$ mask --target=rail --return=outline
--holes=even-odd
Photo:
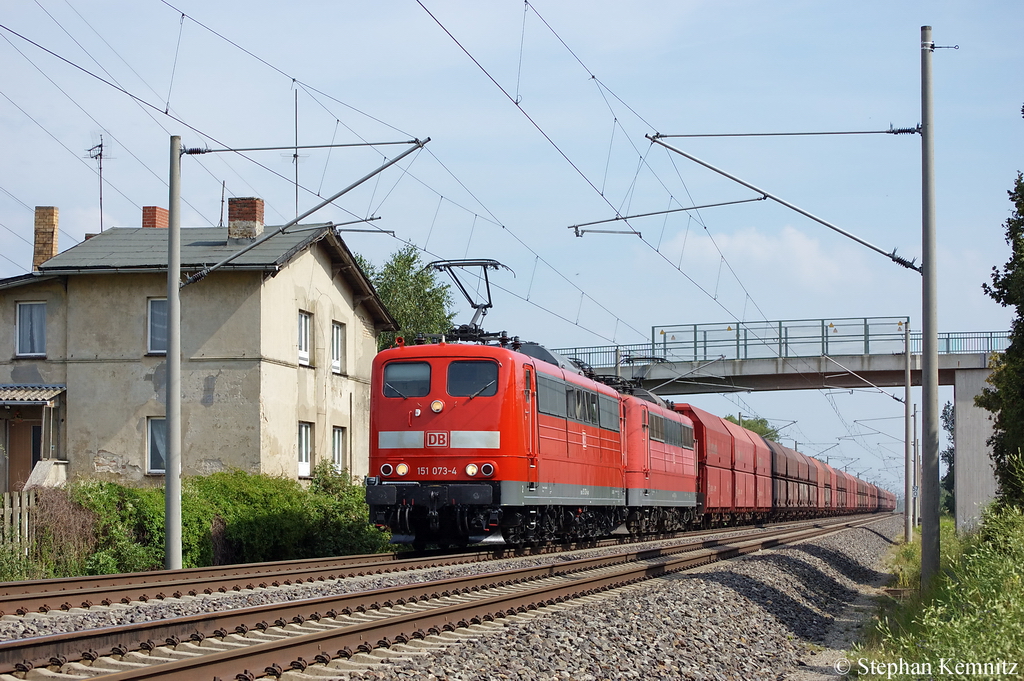
[[[652,327],[652,340],[648,343],[621,345],[558,348],[555,352],[596,367],[612,367],[625,363],[638,363],[646,360],[675,362],[694,361],[764,359],[850,355],[903,355],[908,317],[863,317],[857,318],[816,319],[658,326]],[[938,353],[943,354],[992,353],[1004,352],[1009,344],[1009,331],[989,332],[946,332],[938,335]],[[922,333],[911,330],[910,353],[919,355],[922,350]]]

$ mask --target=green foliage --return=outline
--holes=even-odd
[[[129,488],[110,482],[83,480],[72,485],[69,489],[71,500],[95,514],[96,522],[93,530],[97,541],[97,550],[86,561],[85,568],[86,574],[102,574],[136,572],[158,569],[163,566],[163,508],[164,502],[162,490],[154,488]]]
[[[41,565],[26,553],[25,547],[15,542],[2,541],[0,545],[0,582],[42,579],[48,576],[45,566]]]
[[[400,325],[400,334],[389,332],[381,333],[378,339],[378,349],[384,349],[393,345],[397,334],[409,340],[419,334],[442,334],[450,331],[455,314],[450,285],[437,280],[437,271],[423,267],[418,249],[410,244],[396,251],[381,268],[377,268],[357,254],[357,261],[372,283],[385,306]]]
[[[955,515],[955,485],[954,481],[955,459],[955,411],[952,402],[947,402],[943,407],[941,414],[942,427],[946,435],[948,446],[939,452],[940,461],[946,465],[946,471],[940,481],[940,505],[941,511],[950,515]]]
[[[336,473],[328,461],[317,465],[309,490],[294,480],[235,471],[182,480],[182,563],[185,568],[240,562],[260,562],[385,551],[390,537],[370,525],[362,487],[352,483],[347,473]],[[164,496],[162,488],[129,488],[112,482],[78,481],[64,490],[52,490],[52,494],[66,497],[60,513],[43,514],[36,561],[20,558],[16,551],[9,557],[0,546],[0,575],[39,574],[55,576],[136,572],[163,568],[164,555]],[[77,517],[84,520],[72,531],[55,531],[61,517]],[[53,560],[53,556],[65,554],[64,547],[81,547],[67,553],[75,559]]]
[[[732,415],[726,415],[725,420],[732,422],[760,435],[765,438],[774,442],[778,442],[781,436],[778,429],[772,426],[767,419],[759,417],[757,418],[743,418],[741,424],[738,418]]]
[[[980,530],[973,535],[958,538],[951,520],[943,519],[941,529],[941,571],[931,589],[881,615],[867,647],[854,656],[881,661],[929,662],[938,671],[940,658],[979,663],[1004,661],[1019,662],[1024,654],[1024,538],[1024,514],[1015,507],[1005,505],[985,512]],[[910,567],[920,575],[919,549],[916,550],[917,564]],[[918,586],[910,581],[907,586]]]
[[[1019,462],[1014,461],[1024,447],[1024,342],[1024,216],[1024,177],[1019,172],[1014,187],[1008,194],[1014,208],[1004,225],[1006,242],[1011,248],[1011,255],[1001,271],[993,266],[991,285],[983,283],[983,290],[1003,307],[1014,307],[1015,313],[1010,332],[1010,343],[1005,353],[992,362],[992,373],[988,380],[991,386],[976,397],[976,405],[993,413],[994,434],[989,438],[1000,500],[1024,508],[1024,480]]]

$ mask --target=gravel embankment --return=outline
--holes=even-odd
[[[363,679],[424,679],[428,681],[553,680],[595,681],[599,679],[781,679],[813,669],[828,670],[815,660],[823,648],[834,643],[833,625],[846,614],[848,606],[862,598],[864,590],[880,585],[885,576],[873,568],[902,529],[902,519],[893,517],[864,528],[850,530],[797,545],[761,552],[735,560],[656,580],[540,616],[520,619],[493,633],[449,647],[433,654],[395,662],[351,676]]]
[[[146,603],[116,604],[109,607],[95,606],[87,610],[75,608],[67,612],[55,609],[46,614],[33,614],[23,617],[8,615],[0,618],[0,641],[63,633],[92,628],[114,626],[237,609],[285,601],[292,601],[373,590],[413,583],[420,583],[462,575],[478,574],[514,568],[551,564],[580,557],[616,553],[621,547],[609,547],[601,549],[589,549],[566,553],[559,553],[424,569],[312,583],[189,597],[152,600]],[[747,531],[741,528],[691,540],[696,541],[730,536]],[[653,543],[649,547],[678,544],[679,540]],[[55,597],[55,602],[75,599],[67,597]]]

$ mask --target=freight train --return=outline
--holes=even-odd
[[[604,382],[542,346],[503,339],[501,343],[402,343],[377,355],[372,366],[370,473],[365,485],[371,523],[390,530],[394,543],[453,545],[577,540],[627,532],[633,534],[896,509],[894,494],[688,404],[672,404],[635,386]]]

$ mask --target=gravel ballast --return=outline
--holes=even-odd
[[[471,681],[516,679],[594,681],[601,679],[783,679],[815,664],[814,655],[829,642],[834,621],[869,587],[880,584],[885,576],[874,568],[902,529],[902,519],[894,516],[863,528],[849,530],[795,545],[769,550],[684,573],[648,581],[625,590],[508,623],[503,630],[455,645],[432,655],[397,661],[368,671],[353,673],[354,678]]]

